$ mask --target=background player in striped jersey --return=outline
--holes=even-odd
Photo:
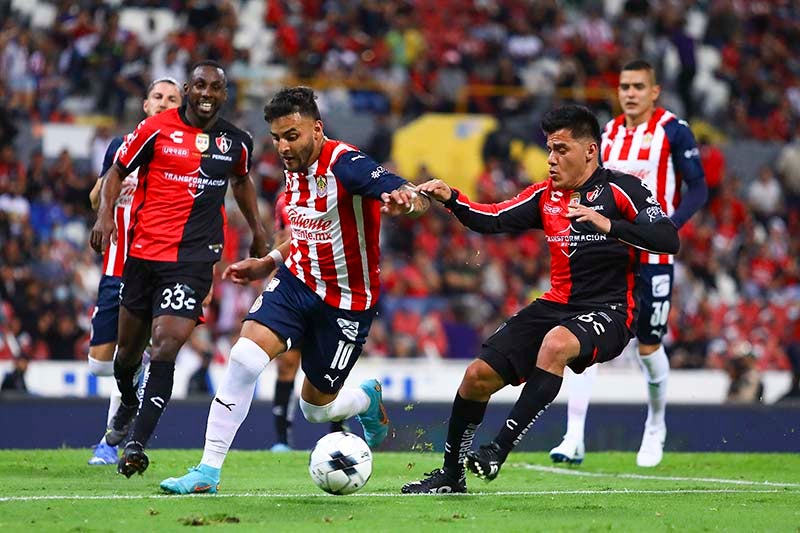
[[[301,347],[304,378],[299,405],[306,419],[317,424],[357,416],[364,429],[365,440],[373,449],[383,441],[388,431],[388,418],[383,408],[380,382],[372,378],[355,387],[342,387],[361,352],[376,311],[379,294],[379,254],[380,212],[418,216],[430,206],[429,200],[404,179],[392,173],[353,146],[326,137],[313,90],[303,87],[281,89],[268,103],[264,111],[274,145],[285,166],[287,211],[292,238],[262,259],[248,259],[230,266],[223,275],[240,284],[265,277],[279,264],[277,273],[254,303],[244,321],[240,337],[231,350],[228,367],[210,407],[204,452],[200,464],[181,477],[162,480],[161,489],[172,493],[217,492],[221,468],[237,430],[249,411],[257,379],[270,361],[292,347]]]
[[[192,332],[202,312],[202,302],[211,287],[214,264],[220,259],[224,243],[224,201],[229,182],[235,199],[253,234],[251,253],[257,257],[267,252],[266,233],[258,213],[255,188],[249,176],[252,150],[252,136],[218,115],[227,99],[227,78],[221,66],[214,61],[203,61],[192,67],[189,83],[184,85],[185,101],[182,106],[145,119],[122,145],[118,159],[104,177],[98,218],[91,232],[91,244],[96,251],[104,251],[117,235],[111,209],[120,191],[123,179],[133,168],[140,167],[139,184],[135,194],[130,246],[123,274],[117,348],[114,360],[114,373],[122,398],[105,440],[111,445],[121,442],[130,430],[131,436],[118,463],[118,472],[128,476],[145,471],[150,462],[144,450],[171,397],[176,354]],[[137,399],[134,379],[147,340],[151,338],[150,361],[141,401]]]
[[[277,369],[272,412],[274,419],[276,434],[276,441],[271,448],[271,452],[282,452],[291,450],[290,441],[291,430],[295,411],[294,392],[295,379],[300,366],[301,356],[300,350],[295,348],[284,352],[280,357],[276,358]],[[279,244],[290,238],[289,219],[286,211],[285,192],[281,192],[277,197],[275,204],[275,232],[274,243]],[[331,421],[329,432],[343,431],[342,421]]]
[[[465,469],[489,481],[497,476],[505,459],[558,394],[567,365],[577,372],[617,357],[635,333],[637,308],[635,277],[640,263],[635,249],[663,253],[676,253],[679,246],[678,233],[644,183],[635,177],[599,167],[600,129],[595,116],[586,107],[570,105],[545,112],[541,127],[547,136],[549,179],[530,186],[510,200],[491,204],[476,203],[438,179],[418,185],[418,189],[440,201],[468,228],[483,233],[518,233],[532,229],[543,229],[551,258],[550,290],[505,321],[483,344],[479,355],[466,370],[454,400],[446,438],[443,468],[428,473],[426,478],[402,486],[402,493],[466,492]],[[491,396],[505,386],[525,384],[494,440],[475,451],[471,450],[475,432],[482,421]]]
[[[92,317],[92,326],[88,359],[89,370],[96,376],[113,376],[113,359],[117,338],[117,331],[120,300],[120,288],[124,263],[127,256],[128,232],[131,216],[131,207],[135,190],[138,183],[138,169],[134,169],[123,181],[122,189],[114,207],[114,220],[118,230],[118,241],[110,245],[104,253],[102,275],[98,289],[97,301]],[[182,93],[178,82],[171,78],[156,79],[149,85],[143,105],[144,112],[149,117],[168,109],[179,107],[182,101]],[[99,207],[102,178],[116,159],[124,138],[118,137],[112,140],[107,149],[104,159],[101,175],[90,193],[90,201],[95,210]],[[88,463],[92,465],[116,464],[118,459],[118,448],[107,444],[103,435]],[[115,385],[110,397],[106,428],[110,427],[111,421],[120,404],[120,393]]]
[[[662,208],[679,229],[707,200],[707,189],[696,143],[688,124],[655,104],[660,92],[652,66],[642,59],[624,65],[620,75],[618,94],[623,113],[605,125],[602,136],[601,156],[604,167],[634,175],[644,181],[653,192]],[[641,310],[637,332],[639,360],[648,382],[648,412],[641,444],[637,457],[637,466],[653,467],[661,462],[666,434],[665,416],[667,379],[669,372],[669,361],[661,341],[667,330],[673,279],[674,256],[642,252],[639,293]],[[581,463],[585,455],[584,428],[591,390],[597,371],[596,366],[568,380],[568,412],[567,431],[561,444],[551,450],[550,455],[555,462]],[[682,182],[686,184],[685,194],[681,192]]]

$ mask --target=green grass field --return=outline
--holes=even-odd
[[[398,494],[401,485],[440,465],[439,453],[376,453],[372,478],[362,492],[349,496],[328,496],[315,487],[307,473],[307,452],[278,453],[233,451],[224,467],[220,494],[184,497],[160,495],[158,481],[179,474],[200,459],[199,450],[151,450],[151,465],[145,475],[127,479],[116,474],[113,467],[89,467],[85,463],[91,452],[83,450],[0,451],[0,532],[33,531],[117,531],[143,533],[186,530],[193,526],[206,526],[215,531],[372,531],[476,530],[487,531],[800,531],[800,454],[701,454],[669,453],[659,468],[637,469],[633,453],[590,453],[585,464],[579,468],[553,467],[545,453],[513,453],[497,480],[489,483],[470,477],[468,495],[406,496]]]

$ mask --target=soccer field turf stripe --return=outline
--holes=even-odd
[[[587,477],[608,477],[622,479],[671,481],[703,482],[751,486],[767,486],[800,488],[800,483],[761,481],[713,478],[669,476],[647,475],[642,474],[620,473],[588,472],[572,468],[556,467],[517,463],[511,463],[511,467],[519,468],[563,475]]]
[[[447,497],[524,496],[571,495],[656,495],[705,494],[786,494],[786,490],[768,489],[757,490],[753,489],[677,489],[659,490],[616,489],[612,490],[571,490],[474,492],[463,494],[433,495],[429,494],[371,493],[360,493],[341,497],[320,493],[252,493],[210,494],[193,494],[180,496],[168,495],[122,495],[118,494],[102,495],[58,495],[36,496],[10,496],[0,497],[0,503],[61,500],[146,500],[155,499],[160,500],[194,498],[240,498],[244,497],[272,499],[299,498],[394,498],[443,496]]]

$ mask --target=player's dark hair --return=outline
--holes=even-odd
[[[216,61],[212,60],[203,60],[194,64],[189,71],[190,73],[194,73],[195,69],[206,66],[221,70],[224,78],[225,78],[227,82],[227,75],[224,68],[221,64]]]
[[[312,117],[315,120],[321,120],[320,112],[316,103],[316,96],[311,88],[307,87],[299,86],[297,87],[283,88],[274,95],[264,107],[264,117],[266,122],[270,123],[274,120],[294,113],[298,113],[302,116]]]
[[[636,59],[626,64],[622,67],[621,71],[647,71],[650,73],[653,83],[656,84],[657,80],[655,70],[651,64],[647,61],[642,59]]]
[[[541,124],[542,129],[547,136],[557,131],[564,129],[568,130],[575,139],[590,138],[599,145],[601,141],[599,124],[595,115],[585,106],[570,104],[549,111],[544,114]]]
[[[181,86],[177,80],[171,77],[163,77],[154,80],[149,84],[145,93],[145,98],[149,98],[151,93],[157,84],[162,83],[168,83],[173,85],[179,89],[181,89]]]

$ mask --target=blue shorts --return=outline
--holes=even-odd
[[[253,320],[264,325],[273,331],[287,343],[287,349],[297,348],[301,350],[301,366],[308,380],[320,391],[330,394],[337,392],[342,386],[361,353],[373,319],[376,312],[375,308],[364,311],[349,311],[331,307],[285,267],[281,265],[275,276],[269,283],[263,293],[256,299],[244,320]]]
[[[667,331],[667,322],[670,310],[672,285],[674,280],[674,265],[646,264],[641,264],[640,273],[637,283],[640,310],[637,325],[637,338],[640,344],[653,345],[660,344]]]
[[[118,318],[120,306],[120,292],[122,277],[103,275],[99,283],[97,301],[92,315],[91,326],[90,346],[96,346],[111,343],[116,343],[118,335]]]

